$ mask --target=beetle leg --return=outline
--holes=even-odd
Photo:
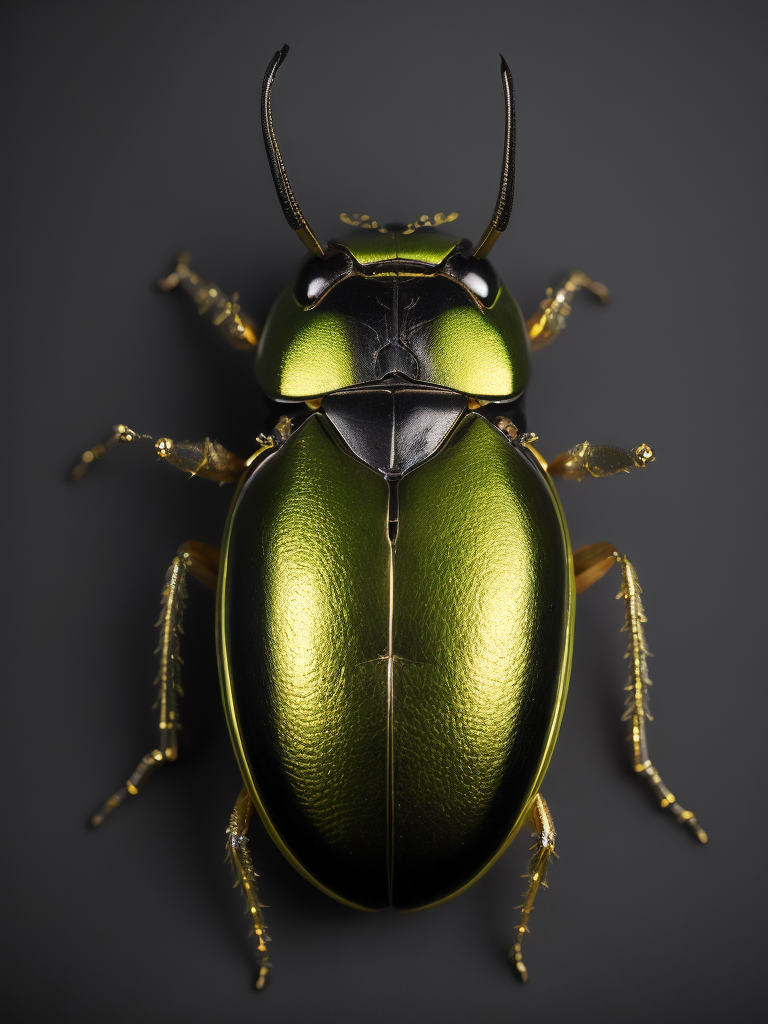
[[[669,809],[677,820],[688,827],[701,843],[706,843],[708,838],[692,812],[683,808],[661,778],[649,755],[645,721],[652,719],[648,707],[648,686],[652,684],[648,674],[647,659],[649,655],[643,625],[646,621],[641,596],[642,592],[635,569],[626,557],[609,544],[599,543],[580,548],[573,554],[577,593],[583,592],[606,573],[614,563],[620,565],[622,574],[621,589],[616,598],[624,600],[625,620],[622,630],[630,634],[626,657],[630,663],[629,679],[625,688],[628,694],[622,719],[629,725],[628,739],[631,743],[634,771],[646,780],[663,809]]]
[[[245,460],[237,454],[231,452],[215,441],[205,438],[203,442],[175,442],[169,438],[160,438],[155,444],[155,449],[158,455],[171,465],[194,476],[198,476],[224,483],[236,482],[245,468]]]
[[[262,911],[263,907],[259,899],[256,884],[257,875],[252,862],[247,834],[254,808],[253,803],[247,791],[244,787],[239,795],[230,817],[229,826],[226,831],[226,844],[227,858],[236,874],[235,888],[240,885],[245,896],[257,943],[257,962],[259,969],[255,986],[258,991],[264,988],[271,965],[268,958],[266,943],[269,939]]]
[[[508,954],[509,961],[521,981],[527,982],[529,975],[522,958],[521,946],[524,934],[529,931],[528,924],[537,892],[542,885],[546,888],[546,876],[550,860],[555,853],[555,840],[556,834],[553,821],[547,804],[541,794],[537,794],[532,805],[530,819],[535,830],[536,842],[529,848],[534,851],[529,864],[528,878],[529,882],[524,902],[520,908],[521,912],[516,939]]]
[[[157,651],[160,656],[158,674],[154,682],[159,688],[158,699],[155,705],[159,711],[159,745],[143,757],[126,783],[107,800],[99,812],[92,817],[91,824],[95,827],[101,824],[109,813],[121,805],[129,795],[137,795],[150,776],[164,763],[176,760],[178,755],[178,732],[180,725],[178,706],[179,697],[183,695],[180,683],[180,669],[179,638],[183,631],[182,622],[187,595],[186,576],[188,571],[206,585],[215,588],[218,571],[218,549],[199,542],[190,542],[180,547],[167,572],[161,602],[161,613],[157,623],[160,630]]]
[[[202,442],[174,441],[169,438],[160,438],[154,445],[156,454],[170,464],[190,474],[223,483],[236,482],[246,467],[246,461],[217,442],[206,437]],[[152,440],[151,435],[139,434],[122,423],[113,427],[113,433],[103,442],[82,454],[80,461],[71,472],[70,477],[73,481],[79,480],[93,461],[103,458],[110,450],[119,444],[142,440]]]
[[[545,298],[540,304],[539,310],[528,320],[526,325],[533,350],[535,351],[551,343],[566,326],[566,321],[572,310],[571,304],[574,296],[583,286],[600,299],[603,304],[608,304],[611,300],[610,292],[605,285],[593,280],[579,270],[574,270],[561,283],[557,289],[547,288]]]
[[[169,291],[180,285],[195,304],[199,315],[206,316],[233,347],[246,351],[252,351],[258,344],[257,332],[253,321],[241,312],[238,293],[234,293],[231,299],[226,296],[216,284],[206,282],[189,267],[190,255],[186,251],[179,255],[175,270],[168,276],[159,280],[158,285],[164,291]]]
[[[587,474],[597,478],[613,475],[620,472],[629,472],[631,468],[644,468],[649,463],[655,460],[655,452],[646,444],[641,444],[631,451],[611,446],[593,445],[586,441],[560,454],[548,465],[547,470],[550,475],[570,479],[582,480]]]
[[[188,572],[198,580],[210,589],[215,591],[217,586],[220,557],[220,548],[201,542],[192,540],[179,547],[177,554],[182,560]]]
[[[124,424],[117,424],[112,428],[112,432],[104,441],[97,444],[82,454],[80,461],[70,473],[70,479],[77,481],[82,477],[92,462],[102,458],[119,443],[128,443],[137,440],[151,439],[149,435],[140,435]]]

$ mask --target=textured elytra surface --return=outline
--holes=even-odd
[[[546,738],[565,679],[569,593],[567,543],[546,481],[523,453],[509,444],[485,419],[469,415],[453,444],[402,481],[400,489],[400,526],[394,556],[394,699],[393,722],[394,844],[393,887],[396,906],[415,907],[443,898],[471,880],[504,842],[523,807],[544,758]]]
[[[387,487],[383,479],[340,451],[313,416],[250,480],[239,497],[226,558],[225,642],[248,761],[265,809],[286,845],[319,881],[352,902],[376,907],[387,905],[387,666],[389,547],[386,529]]]
[[[546,740],[564,683],[569,599],[566,539],[547,484],[531,461],[480,417],[469,415],[449,447],[400,481],[400,529],[393,549],[391,605],[387,486],[381,477],[340,450],[316,415],[252,476],[236,506],[227,556],[223,635],[247,761],[265,813],[285,847],[315,881],[340,898],[369,908],[422,906],[451,895],[472,880],[504,843],[528,799],[545,757]]]

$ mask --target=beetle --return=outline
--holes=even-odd
[[[193,271],[186,253],[160,285],[166,292],[179,287],[234,347],[255,353],[257,384],[287,410],[247,459],[214,442],[154,441],[157,456],[191,475],[237,485],[220,549],[196,541],[181,545],[167,572],[161,604],[158,685],[159,742],[91,820],[97,827],[159,768],[179,756],[180,641],[189,574],[217,591],[217,646],[224,711],[243,782],[226,834],[227,852],[250,911],[257,947],[257,989],[263,988],[270,970],[266,928],[247,836],[254,809],[289,863],[324,893],[354,908],[412,910],[433,906],[461,894],[491,867],[526,823],[535,834],[527,888],[509,958],[517,978],[528,981],[521,948],[534,901],[555,850],[556,830],[541,789],[562,719],[571,665],[575,596],[619,566],[630,662],[625,713],[634,769],[660,803],[703,844],[707,834],[663,782],[649,755],[646,733],[648,673],[643,607],[637,574],[625,554],[604,541],[573,551],[553,477],[578,480],[645,468],[656,456],[646,443],[631,450],[582,442],[549,462],[537,451],[522,408],[533,352],[551,342],[566,325],[574,296],[583,288],[607,304],[609,289],[577,270],[568,275],[527,321],[487,257],[508,224],[514,193],[515,116],[512,76],[502,56],[505,132],[500,188],[491,221],[478,244],[442,231],[456,213],[383,226],[367,215],[340,216],[355,232],[322,246],[295,200],[278,145],[271,110],[272,83],[289,47],[281,48],[267,67],[262,90],[262,130],[274,183],[287,222],[309,251],[259,331],[237,301]],[[86,451],[72,473],[73,480],[117,444],[147,437],[119,424],[106,441]]]

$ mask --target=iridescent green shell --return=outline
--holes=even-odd
[[[417,231],[410,235],[367,231],[338,243],[354,259],[352,274],[332,286],[321,300],[311,305],[300,304],[290,287],[279,296],[267,319],[257,351],[256,372],[260,386],[271,397],[287,400],[310,400],[343,388],[382,379],[393,365],[380,357],[383,350],[396,345],[410,353],[397,367],[412,379],[449,388],[478,398],[500,401],[518,396],[527,385],[530,369],[530,352],[524,319],[514,298],[502,283],[485,304],[444,270],[445,261],[456,249],[458,239]]]
[[[486,419],[467,413],[442,451],[399,481],[399,530],[394,546],[388,541],[388,482],[343,449],[321,413],[310,417],[277,452],[264,458],[236,495],[224,543],[218,614],[218,643],[225,708],[241,771],[267,829],[294,866],[326,893],[355,907],[413,909],[451,898],[475,881],[501,853],[521,825],[546,771],[564,707],[572,646],[573,575],[567,530],[555,490],[530,453],[509,443]]]
[[[340,243],[353,257],[362,266],[394,259],[417,261],[433,266],[439,265],[459,244],[460,239],[441,234],[416,230],[409,234],[369,230],[344,238]]]

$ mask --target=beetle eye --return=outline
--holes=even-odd
[[[444,273],[457,280],[475,296],[486,307],[492,305],[498,293],[499,285],[498,276],[489,262],[485,259],[477,259],[471,256],[466,256],[462,253],[458,253],[446,260],[443,269]]]
[[[344,252],[338,251],[327,257],[321,258],[310,254],[298,266],[293,279],[292,286],[295,299],[302,306],[311,306],[317,303],[332,286],[352,272],[352,261],[350,256]]]
[[[474,271],[469,271],[462,277],[462,283],[481,299],[488,299],[490,290],[487,280],[486,280]]]

